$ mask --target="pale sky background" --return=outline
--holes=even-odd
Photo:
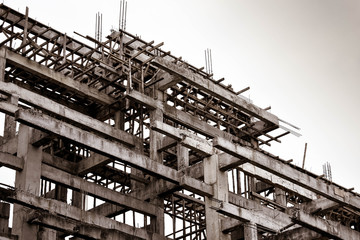
[[[360,158],[360,126],[359,122],[360,84],[360,1],[356,0],[219,0],[128,0],[127,31],[133,34],[137,34],[147,41],[155,40],[155,44],[165,42],[162,48],[176,56],[181,56],[191,64],[200,67],[205,65],[204,49],[208,48],[212,49],[213,68],[216,80],[225,76],[225,83],[233,86],[236,91],[251,86],[250,90],[243,94],[250,99],[261,108],[272,106],[271,112],[281,118],[301,128],[302,137],[288,136],[284,137],[281,144],[272,143],[271,151],[285,159],[294,159],[294,163],[301,167],[305,141],[308,145],[305,168],[317,174],[322,174],[322,164],[329,162],[332,168],[333,181],[348,188],[355,187],[355,192],[360,192],[359,162]],[[95,16],[97,12],[103,13],[103,40],[112,28],[118,29],[119,0],[94,1],[70,0],[4,0],[5,4],[24,13],[25,7],[29,7],[29,16],[62,32],[81,40],[73,31],[86,35],[94,36],[95,24]],[[0,167],[0,174],[4,179],[5,173]]]

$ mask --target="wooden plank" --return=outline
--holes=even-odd
[[[199,75],[192,72],[190,70],[159,57],[156,57],[152,62],[152,64],[170,73],[180,77],[186,82],[194,86],[211,95],[216,97],[225,102],[257,118],[274,125],[278,126],[279,122],[278,118],[274,115],[264,110],[249,102],[245,99],[216,84],[208,79],[203,78]]]

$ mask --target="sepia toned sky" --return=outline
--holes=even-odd
[[[355,191],[360,192],[360,140],[360,93],[360,1],[354,0],[199,0],[128,0],[127,23],[126,31],[141,36],[145,41],[166,42],[162,48],[198,67],[205,65],[204,49],[211,48],[215,79],[225,77],[225,84],[231,84],[236,91],[250,86],[251,89],[243,94],[261,108],[272,106],[270,111],[280,118],[301,128],[302,137],[285,136],[280,144],[272,142],[271,151],[285,159],[293,159],[295,164],[301,167],[304,150],[304,143],[308,143],[305,168],[317,174],[322,174],[322,165],[326,162],[331,163],[333,181],[348,188],[355,187]],[[95,15],[98,11],[103,14],[103,40],[111,29],[117,29],[119,24],[119,0],[93,1],[78,0],[74,1],[64,0],[5,0],[3,4],[25,13],[25,6],[29,7],[29,16],[58,30],[81,40],[73,31],[86,35],[94,36],[95,26]]]

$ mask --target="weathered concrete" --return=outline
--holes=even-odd
[[[216,138],[214,141],[214,146],[236,157],[247,159],[248,162],[256,166],[287,180],[297,184],[316,193],[339,203],[342,203],[354,209],[359,210],[360,208],[360,197],[357,196],[334,185],[328,185],[326,182],[311,176],[298,170],[297,169],[279,161],[256,150],[238,145],[236,145],[224,139]]]
[[[218,168],[218,155],[214,155],[204,159],[204,182],[213,186],[214,194],[213,199],[205,196],[205,206],[206,222],[207,238],[210,240],[230,240],[230,235],[222,232],[221,229],[221,220],[219,214],[216,210],[212,208],[212,202],[215,201],[224,202],[228,202],[228,190],[227,173],[221,172]]]
[[[0,202],[0,233],[7,234],[9,233],[9,224],[10,208],[10,203]]]
[[[248,222],[244,224],[244,240],[257,240],[258,238],[257,227],[255,223],[252,222]]]
[[[32,131],[33,130],[29,127],[22,124],[20,126],[18,138],[17,156],[24,159],[24,166],[22,171],[16,171],[16,177],[15,186],[18,191],[22,191],[30,193],[35,195],[39,195],[40,179],[41,175],[41,171],[38,170],[41,169],[42,153],[42,148],[40,147],[36,148],[29,144],[31,137]],[[14,212],[12,234],[19,236],[19,240],[36,240],[38,237],[38,227],[28,224],[26,221],[29,210],[28,208],[15,204],[14,207]]]

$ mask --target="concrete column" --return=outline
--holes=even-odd
[[[5,141],[10,139],[15,136],[16,130],[16,123],[14,117],[8,116],[10,115],[5,115],[4,134],[4,139]],[[0,53],[0,81],[1,81],[5,82],[5,73],[6,63],[5,52],[3,48]],[[8,100],[9,102],[15,105],[19,104],[18,103],[18,96],[12,95]]]
[[[275,188],[275,202],[280,204],[281,205],[286,207],[286,192],[283,190],[279,188]]]
[[[41,228],[40,226],[39,235],[39,240],[55,240],[59,239],[57,237],[57,231],[52,229],[44,228],[45,227]]]
[[[151,222],[150,227],[151,231],[164,235],[164,199],[162,198],[157,197],[157,198],[152,200],[151,202],[156,205],[159,206],[161,210],[159,210],[157,215],[155,218],[151,218]],[[162,158],[162,154],[157,151],[161,145],[162,138],[162,134],[150,129],[150,158],[155,161],[162,163],[163,159]],[[155,121],[163,121],[163,112],[157,109],[150,112],[150,118],[151,124]]]
[[[223,172],[219,170],[218,165],[218,156],[216,154],[212,156],[204,159],[204,182],[213,186],[214,192],[214,199],[225,202],[228,202],[228,181],[227,172]],[[205,197],[205,208],[206,222],[207,240],[230,240],[231,236],[228,234],[223,234],[221,231],[221,220],[219,214],[214,209],[210,208],[212,199]]]
[[[10,204],[4,202],[0,202],[0,233],[8,234],[9,232],[9,226],[8,228],[9,223],[10,209]]]
[[[244,240],[258,240],[257,226],[256,224],[252,222],[249,222],[244,224]]]
[[[29,127],[21,124],[19,130],[18,141],[18,145],[17,156],[24,159],[24,167],[21,172],[17,171],[16,176],[15,188],[19,191],[23,191],[39,196],[41,171],[42,151],[42,147],[35,147],[30,144],[32,129]],[[38,226],[29,224],[27,223],[27,219],[30,209],[14,203],[14,212],[12,234],[19,236],[19,240],[36,240],[38,233]]]
[[[178,170],[181,170],[187,168],[189,165],[189,152],[188,148],[187,148],[183,146],[179,143],[177,145],[177,154]]]

